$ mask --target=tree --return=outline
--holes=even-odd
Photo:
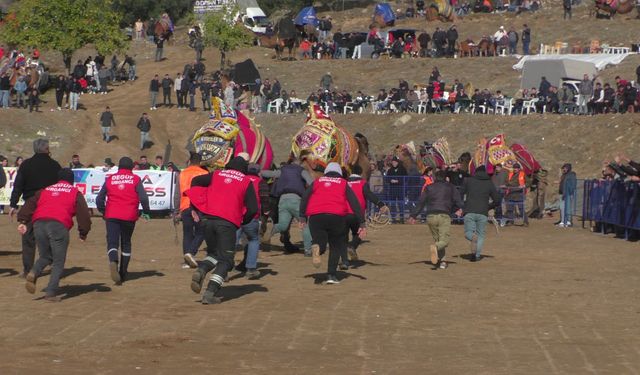
[[[204,44],[208,46],[212,46],[219,49],[221,56],[221,69],[224,69],[226,58],[226,53],[234,50],[242,46],[251,44],[253,38],[249,31],[242,25],[234,22],[234,16],[238,11],[234,8],[226,8],[221,11],[207,14],[204,19],[204,30],[203,34]]]
[[[147,20],[153,17],[157,19],[161,14],[166,12],[174,21],[180,19],[192,9],[192,1],[182,0],[113,0],[112,9],[123,15],[121,22],[121,27],[131,26],[138,19]]]
[[[93,43],[98,53],[105,55],[115,51],[120,51],[124,49],[127,43],[125,34],[119,29],[120,15],[110,9],[110,0],[21,0],[10,7],[9,13],[15,16],[5,18],[6,22],[0,27],[0,38],[9,45],[23,47],[40,47],[60,52],[63,56],[65,66],[69,72],[71,68],[71,59],[74,52],[89,43]]]

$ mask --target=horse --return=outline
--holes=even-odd
[[[496,54],[496,47],[494,42],[489,37],[485,36],[480,40],[480,41],[477,46],[478,48],[478,52],[480,56],[495,56]]]
[[[476,56],[478,51],[478,47],[471,39],[467,39],[463,41],[458,43],[458,48],[460,52],[461,57],[469,56],[468,57]]]

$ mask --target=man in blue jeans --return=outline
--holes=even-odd
[[[247,176],[251,181],[255,191],[258,204],[258,211],[252,220],[248,223],[241,226],[237,232],[237,242],[238,244],[243,233],[247,237],[248,243],[244,250],[244,257],[242,262],[236,266],[236,270],[243,272],[248,279],[256,279],[260,277],[260,273],[257,269],[257,261],[260,248],[260,217],[268,214],[270,199],[269,195],[270,189],[266,182],[259,176],[261,169],[260,164],[249,164]]]
[[[475,171],[474,176],[465,179],[462,186],[461,193],[465,198],[464,217],[464,226],[465,238],[471,242],[471,252],[470,259],[473,263],[482,259],[482,252],[486,231],[486,227],[488,220],[488,211],[500,205],[501,197],[486,171],[485,166],[479,166]]]
[[[560,227],[572,227],[572,215],[571,215],[573,204],[573,200],[575,195],[577,182],[576,174],[572,170],[572,164],[567,163],[562,166],[562,173],[559,191],[561,198],[560,208],[561,216],[560,222],[556,225]]]

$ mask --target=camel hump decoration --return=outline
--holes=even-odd
[[[521,165],[523,171],[528,175],[532,175],[542,167],[530,151],[522,144],[515,143],[508,147],[505,134],[499,134],[494,137],[489,139],[483,138],[478,141],[475,153],[471,161],[470,171],[474,171],[476,167],[483,165],[486,167],[488,173],[492,174],[496,165],[501,164],[506,170],[513,170],[513,166],[517,163]]]
[[[363,176],[368,176],[369,165],[367,141],[365,137],[359,134],[353,136],[344,128],[335,123],[316,103],[310,103],[305,124],[293,137],[291,150],[294,156],[299,157],[304,152],[308,153],[313,157],[315,164],[323,168],[330,162],[336,162],[349,171],[353,165],[359,164],[363,169]]]
[[[456,15],[453,7],[448,0],[435,0],[428,3],[427,10],[427,21],[434,21],[439,19],[443,22],[452,22],[456,20]]]
[[[210,169],[223,168],[229,160],[243,152],[249,154],[249,162],[259,164],[262,169],[270,169],[273,159],[273,151],[270,143],[258,125],[242,113],[227,106],[220,98],[214,97],[212,101],[212,111],[207,122],[196,131],[187,146],[187,150],[199,153],[202,158],[202,165]]]

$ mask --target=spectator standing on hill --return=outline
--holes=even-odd
[[[157,108],[157,97],[159,92],[160,84],[159,78],[157,74],[155,74],[153,79],[151,80],[149,88],[151,105],[150,110],[156,110]]]
[[[10,217],[14,216],[18,209],[18,203],[22,197],[25,201],[34,196],[37,191],[55,183],[58,181],[58,172],[61,168],[60,164],[50,157],[49,141],[45,139],[38,139],[33,142],[34,155],[20,164],[14,183],[10,201]],[[35,241],[33,225],[29,223],[22,237],[22,249],[23,271],[22,277],[26,276],[33,266],[35,258]]]
[[[231,81],[229,81],[224,91],[224,99],[225,105],[227,105],[231,110],[235,109],[234,87],[234,83]]]
[[[422,31],[422,33],[418,36],[417,40],[420,46],[420,52],[419,56],[421,57],[425,57],[429,55],[429,44],[431,41],[431,37],[426,31]]]
[[[564,11],[563,18],[564,19],[566,20],[567,18],[571,19],[572,17],[572,1],[574,0],[563,0],[563,7]]]
[[[201,98],[203,105],[203,111],[211,111],[211,105],[212,107],[211,98],[211,90],[212,88],[210,83],[208,79],[205,78],[203,82],[198,86],[200,86]]]
[[[11,86],[10,82],[10,78],[6,72],[0,76],[0,107],[5,108],[5,109],[9,108]]]
[[[33,112],[34,108],[36,112],[39,112],[39,107],[40,101],[39,94],[38,90],[34,88],[34,89],[30,90],[29,97],[28,96],[29,108],[29,112]]]
[[[144,31],[144,23],[140,20],[142,19],[138,18],[134,25],[135,33],[135,40],[139,41],[140,40],[144,40],[143,29]]]
[[[189,82],[188,90],[189,98],[189,104],[190,102],[189,109],[191,111],[195,111],[195,97],[198,86],[197,81],[193,80]]]
[[[106,65],[102,65],[99,70],[98,73],[98,78],[100,89],[100,94],[104,95],[108,93],[108,79],[110,76],[110,71]]]
[[[446,36],[447,34],[448,55],[450,56],[454,56],[455,52],[456,43],[458,38],[458,33],[455,25],[452,25],[447,31]]]
[[[158,62],[162,60],[163,58],[163,51],[164,41],[165,41],[163,37],[160,37],[156,39],[155,44],[156,44],[155,61]]]
[[[333,79],[331,74],[332,73],[328,72],[324,75],[323,75],[320,81],[320,84],[323,90],[330,90],[333,83]]]
[[[204,48],[204,43],[202,38],[196,38],[195,42],[194,43],[194,48],[196,52],[196,61],[200,61],[202,59],[202,55]]]
[[[169,76],[169,74],[165,74],[165,75],[161,83],[161,84],[163,91],[163,106],[170,106],[172,105],[171,98],[171,89],[174,84],[174,82]]]
[[[22,108],[26,108],[27,102],[28,101],[24,98],[30,95],[30,91],[27,93],[27,84],[24,77],[19,77],[16,81],[13,88],[16,94],[16,106]]]
[[[183,108],[184,104],[184,101],[182,93],[182,85],[183,79],[181,75],[181,73],[177,73],[177,75],[175,79],[174,80],[174,89],[176,96],[177,104],[177,108],[179,109]]]
[[[114,82],[116,79],[116,73],[120,64],[119,59],[118,61],[117,55],[114,54],[112,57],[111,61],[110,76],[111,81]],[[121,80],[123,80],[122,77]]]
[[[516,54],[517,42],[518,44],[519,38],[518,33],[512,28],[510,28],[507,34],[509,43],[509,54],[512,55]]]
[[[446,32],[442,30],[438,27],[436,27],[436,29],[433,35],[433,43],[436,50],[436,55],[437,57],[441,57],[445,55],[445,47],[446,41],[447,35],[446,37]]]
[[[529,47],[531,40],[531,31],[527,24],[523,24],[523,30],[521,34],[522,38],[523,55],[529,55]]]
[[[78,78],[86,76],[85,75],[86,70],[86,66],[83,64],[81,60],[78,60],[76,65],[74,67],[72,74],[74,78]]]
[[[143,113],[141,117],[138,122],[137,127],[140,131],[140,149],[143,150],[146,148],[148,142],[150,141],[149,134],[151,127],[150,121],[147,113]]]
[[[108,143],[110,142],[111,138],[110,134],[111,126],[116,126],[115,120],[112,112],[111,111],[109,106],[106,106],[105,110],[100,116],[100,121],[103,140]]]
[[[128,80],[133,82],[136,78],[136,63],[132,56],[125,55],[125,64],[129,64],[128,76]]]
[[[593,95],[594,88],[592,79],[591,81],[587,74],[583,74],[583,80],[579,83],[578,92],[578,114],[584,114],[584,115],[588,114],[588,103]]]
[[[71,83],[69,98],[70,96],[70,109],[74,111],[77,111],[79,100],[80,94],[82,93],[83,89],[79,79],[74,77]]]
[[[59,112],[62,108],[63,101],[66,88],[66,80],[64,76],[65,75],[59,75],[56,84],[55,89],[55,93],[57,109]]]

